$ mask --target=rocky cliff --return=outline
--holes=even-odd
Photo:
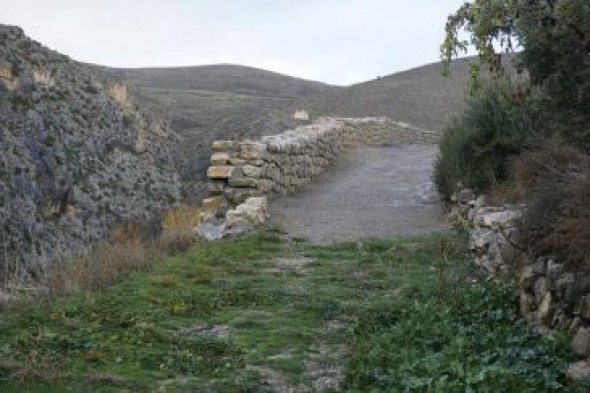
[[[0,265],[23,266],[29,269],[49,261],[58,254],[72,252],[105,239],[111,227],[128,220],[148,220],[157,216],[162,209],[179,201],[179,185],[172,161],[174,134],[160,121],[140,111],[130,98],[125,87],[97,76],[90,68],[43,46],[27,37],[20,28],[0,25]]]

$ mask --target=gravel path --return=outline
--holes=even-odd
[[[375,237],[395,237],[420,233],[446,230],[447,226],[443,221],[441,205],[431,180],[432,166],[436,153],[436,146],[398,146],[378,148],[359,148],[344,155],[325,173],[293,195],[278,198],[270,204],[270,223],[292,236],[306,238],[315,243],[329,243],[335,241],[349,241]]]

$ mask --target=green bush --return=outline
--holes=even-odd
[[[488,191],[490,187],[507,178],[507,158],[516,155],[525,150],[530,143],[540,135],[539,130],[543,130],[541,112],[535,109],[536,100],[524,83],[506,82],[493,87],[488,86],[470,99],[465,110],[451,122],[445,131],[439,146],[440,153],[435,165],[434,180],[439,191],[447,198],[454,192],[458,182],[479,192]]]

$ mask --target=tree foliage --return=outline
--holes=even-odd
[[[487,66],[493,76],[502,75],[505,69],[502,63],[502,53],[517,51],[517,67],[527,72],[533,85],[541,87],[545,97],[543,101],[545,109],[554,115],[554,124],[549,125],[576,143],[590,150],[590,57],[590,2],[586,0],[474,0],[463,5],[448,18],[445,29],[446,35],[441,48],[441,55],[446,71],[451,60],[470,46],[474,47],[481,61],[473,67],[473,87],[478,88],[480,65]],[[463,31],[468,34],[469,40],[460,39]]]

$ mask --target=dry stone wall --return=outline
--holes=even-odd
[[[207,173],[209,180],[209,196],[220,199],[224,205],[223,211],[242,203],[250,197],[269,196],[290,193],[310,181],[325,170],[337,157],[341,152],[355,145],[378,146],[393,144],[431,144],[437,141],[438,133],[419,129],[404,123],[397,122],[384,118],[321,118],[311,125],[301,126],[278,135],[268,136],[252,141],[217,141],[213,143],[211,163]]]
[[[455,224],[468,230],[470,234],[470,246],[476,263],[494,279],[505,281],[516,281],[519,291],[519,303],[520,311],[524,318],[538,327],[542,332],[547,333],[560,328],[567,328],[571,336],[571,348],[580,359],[568,367],[567,378],[573,381],[580,381],[590,378],[590,279],[587,271],[576,270],[554,256],[549,255],[533,259],[518,244],[519,230],[522,212],[526,209],[526,205],[506,205],[497,207],[487,206],[484,197],[476,197],[472,191],[464,189],[453,195],[452,199],[455,205],[450,214],[450,218]]]

